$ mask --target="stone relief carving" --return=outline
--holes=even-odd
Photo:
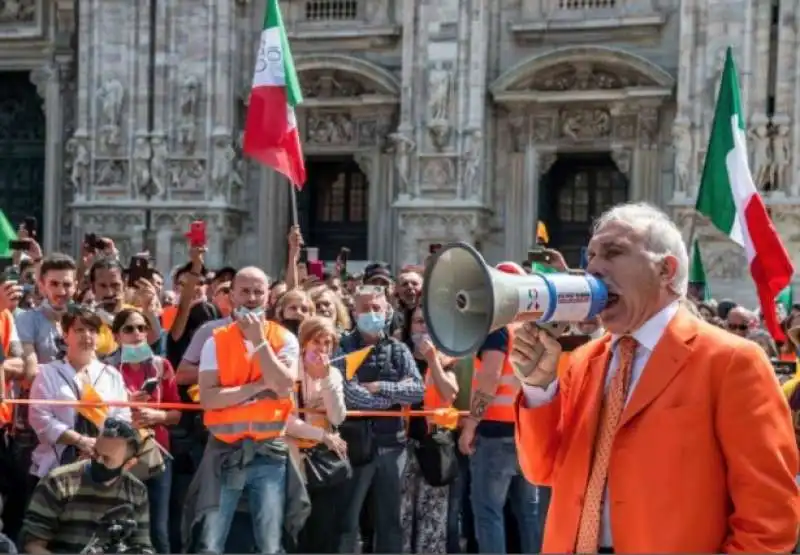
[[[336,114],[312,114],[308,116],[307,130],[307,139],[310,143],[320,145],[345,145],[353,142],[354,138],[354,125],[350,114],[338,113]]]
[[[112,150],[120,145],[121,133],[121,119],[125,97],[125,90],[121,82],[116,79],[108,79],[99,89],[97,95],[100,102],[100,122],[101,144],[104,150]]]
[[[537,169],[539,177],[543,176],[550,170],[557,160],[558,156],[556,152],[539,152],[537,160]]]
[[[373,162],[373,157],[370,153],[362,152],[358,152],[354,154],[354,159],[359,168],[362,172],[369,182],[372,178]]]
[[[398,195],[407,195],[411,193],[410,182],[410,155],[416,149],[416,144],[408,135],[400,131],[398,131],[389,135],[390,150],[394,153],[394,163],[398,180]]]
[[[234,146],[234,158],[231,171],[230,182],[230,202],[236,204],[241,201],[241,195],[242,191],[245,187],[245,176],[247,172],[247,161],[244,157],[244,131],[238,133]]]
[[[170,190],[180,192],[196,192],[204,190],[206,174],[205,162],[200,160],[184,160],[180,161],[173,161],[169,168]]]
[[[304,98],[351,98],[366,94],[375,94],[379,92],[373,87],[368,87],[362,82],[345,73],[335,71],[324,70],[320,71],[306,71],[301,74],[301,85]]]
[[[632,162],[632,154],[631,149],[621,148],[612,148],[611,154],[612,159],[620,172],[630,179],[631,175],[630,174]]]
[[[428,78],[428,123],[427,127],[434,146],[440,150],[446,147],[449,143],[452,127],[450,121],[450,116],[454,82],[452,72],[447,70],[430,70]]]
[[[771,175],[770,179],[774,189],[778,189],[795,197],[799,194],[798,185],[794,183],[788,176],[791,163],[791,140],[789,132],[790,130],[789,126],[785,124],[774,125],[771,140],[772,161],[770,171]]]
[[[0,24],[11,23],[29,23],[35,21],[36,11],[36,0],[5,0],[0,3]]]
[[[514,152],[524,152],[528,142],[528,116],[523,113],[513,112],[509,114],[507,121],[509,129],[509,134],[511,142],[511,147]]]
[[[638,116],[634,114],[621,114],[614,117],[613,124],[613,135],[616,140],[625,141],[635,140],[637,131],[638,121]]]
[[[151,154],[150,173],[152,187],[151,194],[155,197],[160,197],[164,195],[169,181],[168,162],[169,155],[164,137],[158,136],[154,136],[150,138]]]
[[[451,187],[455,180],[455,167],[453,161],[449,158],[432,158],[427,160],[423,163],[422,176],[422,185],[427,188],[439,189]]]
[[[533,119],[533,140],[536,142],[547,142],[553,139],[557,121],[557,117],[553,116],[535,116]]]
[[[135,195],[142,194],[146,194],[150,186],[151,177],[150,168],[150,163],[152,155],[151,146],[147,137],[140,136],[135,139],[133,154],[132,175],[132,186]]]
[[[632,73],[589,63],[583,64],[573,63],[560,65],[549,71],[540,72],[523,88],[548,92],[554,92],[578,90],[610,90],[638,86],[653,85],[650,81],[643,77]]]
[[[127,188],[127,162],[116,160],[104,160],[102,161],[96,161],[94,179],[93,178],[94,186],[98,189]]]
[[[78,194],[83,195],[87,192],[90,167],[90,156],[89,151],[88,138],[84,136],[80,136],[76,134],[67,141],[66,148],[66,159],[65,170],[69,172],[69,182],[73,191]]]
[[[465,149],[463,155],[463,185],[464,197],[468,199],[479,199],[481,196],[481,184],[480,173],[482,157],[483,143],[482,131],[476,129],[469,131],[465,139]]]
[[[193,154],[196,144],[197,122],[201,88],[200,80],[197,76],[191,75],[185,77],[181,85],[179,96],[180,109],[178,131],[178,141],[186,154]]]
[[[211,197],[225,199],[229,193],[234,163],[236,157],[236,153],[229,137],[215,137],[213,147],[211,175]]]
[[[611,128],[611,117],[608,109],[598,108],[593,109],[566,109],[561,111],[560,116],[560,126],[561,136],[572,141],[577,141],[594,139],[606,137],[610,134]]]
[[[769,129],[767,123],[760,123],[751,127],[747,134],[750,141],[751,171],[755,186],[759,189],[763,189],[770,181],[772,165],[771,158],[772,160],[771,151],[772,147]]]
[[[675,154],[674,172],[675,180],[675,192],[684,195],[690,193],[692,188],[691,177],[691,158],[693,154],[692,136],[688,122],[676,122],[673,128],[673,146]]]
[[[639,122],[638,137],[639,142],[642,146],[651,147],[658,143],[659,133],[658,110],[654,108],[643,108],[639,111],[638,124]]]

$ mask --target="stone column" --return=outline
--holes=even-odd
[[[60,73],[57,65],[48,62],[46,65],[33,71],[30,77],[31,81],[37,88],[39,95],[43,98],[46,123],[44,204],[42,228],[43,232],[43,245],[44,253],[57,251],[60,239],[62,190],[61,183],[62,173],[63,121]]]
[[[155,257],[156,267],[167,270],[170,266],[172,259],[171,247],[173,243],[174,231],[170,226],[165,226],[155,230],[157,245],[155,252]]]
[[[379,260],[384,255],[383,240],[384,236],[388,231],[388,227],[390,220],[389,208],[390,202],[389,196],[390,190],[385,187],[381,179],[381,154],[378,148],[354,153],[354,159],[365,176],[368,183],[368,207],[369,211],[368,220],[367,256],[369,260]]]
[[[543,159],[533,144],[528,144],[523,152],[514,152],[509,157],[511,180],[506,188],[505,211],[505,248],[506,258],[510,260],[521,260],[529,248],[533,246],[533,240],[536,227],[538,207],[539,177],[541,173],[542,162],[547,163],[550,155],[546,153]]]

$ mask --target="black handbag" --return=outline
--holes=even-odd
[[[323,443],[318,443],[312,447],[301,450],[303,456],[307,490],[315,490],[339,485],[349,479],[352,475],[352,468],[349,460],[341,458],[338,454],[332,451]],[[305,408],[303,393],[303,384],[298,389],[298,404],[301,409]],[[303,411],[299,414],[303,418]]]
[[[375,453],[375,448],[373,440],[371,419],[367,418],[348,418],[339,426],[338,431],[343,440],[347,443],[348,449],[348,458],[352,466],[363,466],[373,461]]]
[[[418,444],[415,451],[422,475],[428,484],[434,487],[441,487],[449,485],[458,477],[459,467],[456,452],[456,445],[453,433],[447,430],[439,429],[427,434]]]

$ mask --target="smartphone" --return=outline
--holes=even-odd
[[[8,248],[12,250],[23,251],[27,251],[29,248],[31,243],[30,239],[23,239],[21,240],[12,240],[8,242],[9,247]]]
[[[592,338],[588,335],[563,335],[558,338],[558,341],[561,346],[563,352],[569,352],[573,351],[589,342]]]
[[[22,226],[26,231],[31,238],[35,238],[37,234],[38,222],[37,217],[29,216],[24,218]]]
[[[544,249],[533,249],[528,251],[528,262],[533,263],[538,263],[547,265],[551,265],[553,260],[553,254]]]
[[[147,393],[147,394],[152,396],[158,386],[160,381],[159,379],[154,377],[155,378],[149,378],[143,382],[142,387],[141,385],[140,391]]]
[[[191,247],[202,247],[207,244],[206,229],[206,223],[201,220],[197,220],[191,223],[189,232],[186,235]]]
[[[438,251],[442,249],[442,244],[440,243],[434,243],[429,246],[429,254],[433,255],[437,253]]]
[[[20,276],[17,267],[13,264],[13,260],[9,257],[7,258],[0,258],[0,283],[4,283],[8,281],[19,281]]]
[[[94,233],[88,233],[84,235],[84,244],[89,248],[93,250],[103,250],[108,246],[107,242],[103,239],[99,237]]]
[[[144,279],[149,280],[152,276],[152,270],[148,259],[140,256],[133,256],[130,261],[129,267],[127,271],[128,285],[130,287],[136,287],[137,280]]]

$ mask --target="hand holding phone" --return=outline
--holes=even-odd
[[[149,261],[146,257],[138,256],[133,256],[130,261],[129,267],[127,271],[128,277],[128,286],[134,288],[136,287],[139,280],[144,279],[149,281],[152,277],[152,269]]]
[[[206,227],[206,223],[201,220],[197,220],[191,223],[189,232],[186,235],[191,247],[203,247],[207,244]]]
[[[553,257],[552,253],[547,250],[543,248],[536,248],[528,251],[528,256],[527,261],[530,263],[536,263],[548,265],[551,265],[553,261]]]
[[[149,378],[143,382],[142,386],[139,390],[151,396],[152,396],[159,384],[160,380],[154,376],[153,378]]]

